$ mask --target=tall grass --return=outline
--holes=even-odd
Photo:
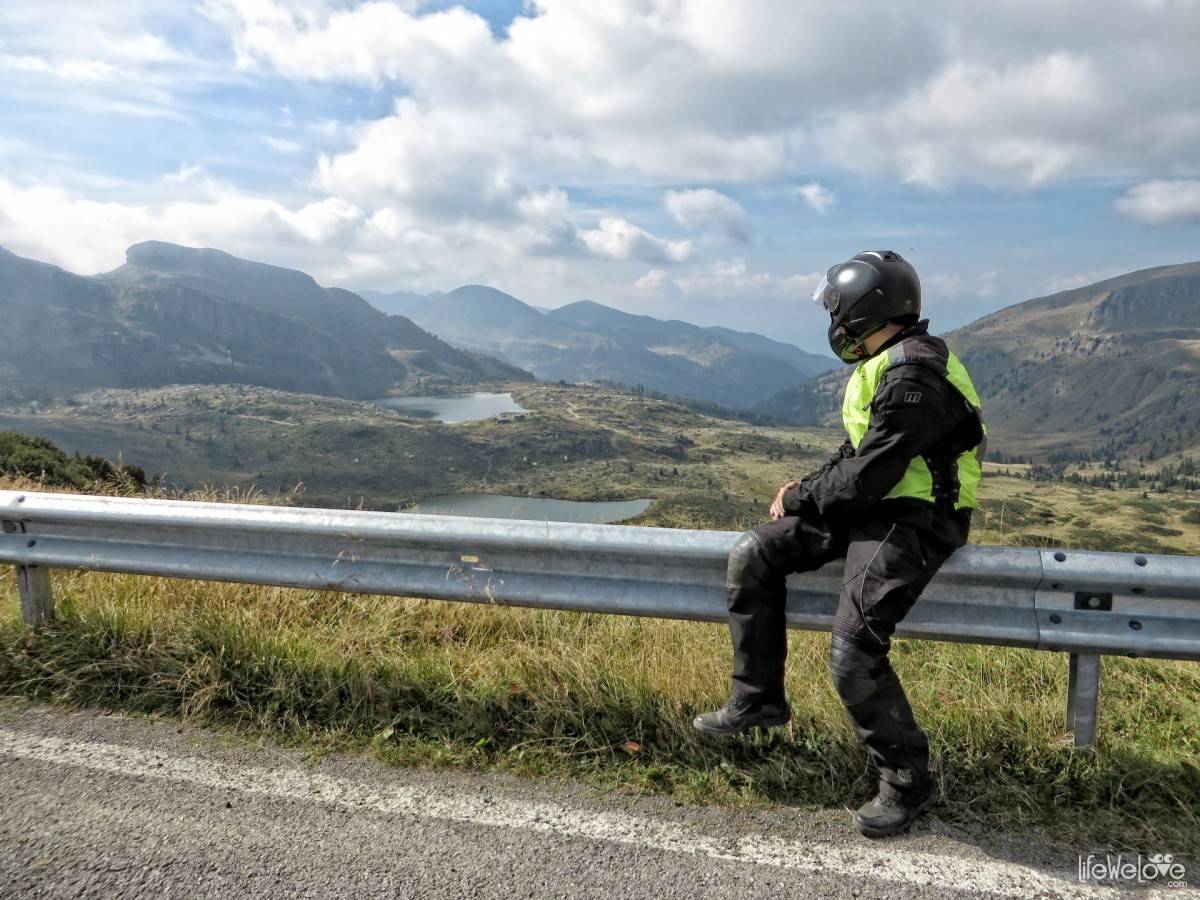
[[[107,707],[241,729],[320,750],[369,749],[387,761],[571,775],[624,791],[664,793],[686,801],[733,803],[769,801],[807,806],[856,805],[874,792],[867,760],[845,720],[825,669],[826,636],[792,634],[788,687],[797,718],[788,728],[724,741],[705,738],[691,729],[692,716],[725,701],[731,659],[727,633],[721,626],[124,576],[63,572],[55,575],[59,619],[37,635],[22,628],[11,575],[0,586],[0,691],[41,701]],[[1105,659],[1099,750],[1093,757],[1070,750],[1064,728],[1066,669],[1063,655],[901,640],[892,655],[920,719],[930,733],[947,798],[940,815],[963,825],[1004,828],[1050,827],[1066,845],[1200,853],[1200,672],[1194,664]]]

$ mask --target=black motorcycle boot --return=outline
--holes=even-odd
[[[921,797],[930,782],[928,739],[916,721],[904,691],[885,654],[869,653],[835,637],[831,645],[830,666],[834,682],[855,731],[864,743],[879,774],[881,791],[895,797]]]
[[[714,735],[733,735],[753,727],[768,728],[785,725],[791,718],[791,711],[787,702],[750,705],[731,699],[724,707],[716,711],[699,715],[694,720],[693,725],[697,730]]]
[[[898,791],[885,783],[881,784],[879,794],[855,812],[854,823],[863,835],[870,838],[877,838],[897,835],[907,830],[919,816],[938,801],[938,791],[936,781],[930,777],[924,788],[910,793]]]

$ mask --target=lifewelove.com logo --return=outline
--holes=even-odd
[[[1182,862],[1175,861],[1172,854],[1159,853],[1146,856],[1104,853],[1091,853],[1079,856],[1078,878],[1079,882],[1137,884],[1151,884],[1161,887],[1185,887],[1187,882],[1187,870]]]

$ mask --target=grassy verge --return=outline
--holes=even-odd
[[[793,634],[788,687],[798,717],[788,729],[724,742],[704,739],[689,726],[693,714],[724,701],[730,658],[726,631],[717,626],[97,574],[57,573],[59,617],[55,626],[35,635],[21,627],[12,577],[6,572],[0,584],[0,693],[71,705],[99,704],[128,712],[177,716],[196,723],[235,727],[315,749],[368,750],[393,763],[499,768],[527,774],[560,774],[627,791],[664,793],[686,801],[730,803],[776,802],[808,806],[855,805],[873,791],[865,756],[847,725],[825,672],[825,636]],[[1094,757],[1073,753],[1064,741],[1065,658],[1055,654],[899,641],[894,658],[940,762],[947,799],[941,817],[968,826],[1008,829],[1052,828],[1057,845],[1200,853],[1200,666],[1106,658],[1100,746]]]

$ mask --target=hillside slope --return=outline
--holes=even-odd
[[[1144,455],[1154,457],[1187,450],[1200,442],[1200,262],[1145,270],[1008,307],[947,335],[947,340],[968,366],[981,393],[998,449],[1008,453],[1038,453],[1068,458]]]
[[[175,383],[241,383],[355,398],[375,397],[411,386],[529,378],[527,373],[506,364],[457,349],[425,332],[409,319],[383,314],[349,291],[323,288],[303,272],[247,261],[216,250],[200,250],[149,241],[129,248],[125,265],[103,276],[84,277],[0,250],[0,317],[6,325],[6,353],[0,361],[0,399],[14,401],[101,387],[141,387]]]

